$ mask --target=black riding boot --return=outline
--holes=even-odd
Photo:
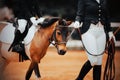
[[[16,52],[20,54],[21,56],[22,54],[22,56],[26,61],[28,58],[25,52],[25,48],[23,43],[22,42],[26,36],[30,27],[32,24],[28,23],[27,24],[25,30],[22,34],[20,31],[21,30],[16,30],[15,35],[13,42],[8,50],[9,51],[12,49],[13,52]]]
[[[93,68],[93,80],[101,80],[101,65],[95,65]]]
[[[14,39],[12,44],[11,45],[8,50],[9,52],[12,48],[12,52],[14,47],[15,50],[15,46],[20,43],[22,35],[20,31],[21,30],[16,30]],[[18,47],[18,49],[19,49],[19,48]]]
[[[92,67],[89,60],[83,65],[83,66],[79,74],[79,75],[76,80],[83,80],[83,79],[90,70]]]

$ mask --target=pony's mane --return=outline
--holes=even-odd
[[[65,19],[59,19],[59,25],[66,26],[67,24]]]
[[[55,22],[60,19],[59,17],[55,17],[50,19],[45,19],[45,20],[42,24],[38,24],[43,28],[45,28],[50,26]]]

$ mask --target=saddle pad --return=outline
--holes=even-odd
[[[34,26],[31,26],[31,27],[28,32],[28,33],[25,38],[24,41],[25,45],[29,44],[32,40],[36,31],[38,30],[38,27]]]
[[[14,28],[12,23],[7,23],[7,24],[3,29],[0,34],[0,41],[6,43],[12,43],[14,38],[14,36],[15,26]]]
[[[6,25],[6,27],[1,31],[0,36],[0,41],[6,43],[11,44],[13,42],[15,34],[14,35],[15,27],[14,28],[12,23],[8,23],[10,24]],[[31,27],[28,32],[28,33],[25,38],[24,41],[25,45],[29,44],[33,38],[36,31],[38,30],[36,26],[31,26]],[[19,36],[18,35],[18,37],[19,37]]]

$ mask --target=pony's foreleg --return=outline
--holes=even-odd
[[[37,78],[40,78],[41,77],[38,65],[38,64],[37,62],[34,68],[35,76],[36,74]]]
[[[5,76],[4,78],[4,74],[3,74],[5,69],[9,63],[10,62],[8,62],[3,58],[0,56],[0,80],[4,80]]]
[[[34,69],[35,73],[36,74],[38,75],[36,76],[40,76],[38,66],[37,64],[39,63],[37,63],[33,61],[32,61],[26,74],[26,80],[29,80]]]
[[[32,72],[34,68],[35,64],[36,63],[32,62],[31,63],[28,70],[26,74],[26,78],[24,79],[29,80],[30,79]]]

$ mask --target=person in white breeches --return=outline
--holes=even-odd
[[[92,66],[97,65],[101,65],[102,63],[102,54],[104,53],[106,41],[106,35],[104,31],[104,27],[99,21],[99,23],[95,25],[93,24],[91,24],[89,30],[85,33],[82,35],[82,41],[85,48],[87,52],[88,58],[88,59],[90,62]]]
[[[111,40],[111,38],[114,38],[115,41],[115,38],[113,34],[112,29],[110,26],[109,12],[107,8],[107,0],[78,0],[77,10],[77,14],[75,20],[74,26],[75,28],[79,28],[80,30],[81,35],[81,39],[87,55],[88,59],[82,67],[80,72],[76,79],[77,80],[83,80],[86,75],[91,69],[92,67],[93,69],[93,80],[101,80],[101,71],[102,59],[106,44],[107,39],[108,40]],[[107,37],[106,34],[107,34],[109,35],[109,39],[105,38]]]

